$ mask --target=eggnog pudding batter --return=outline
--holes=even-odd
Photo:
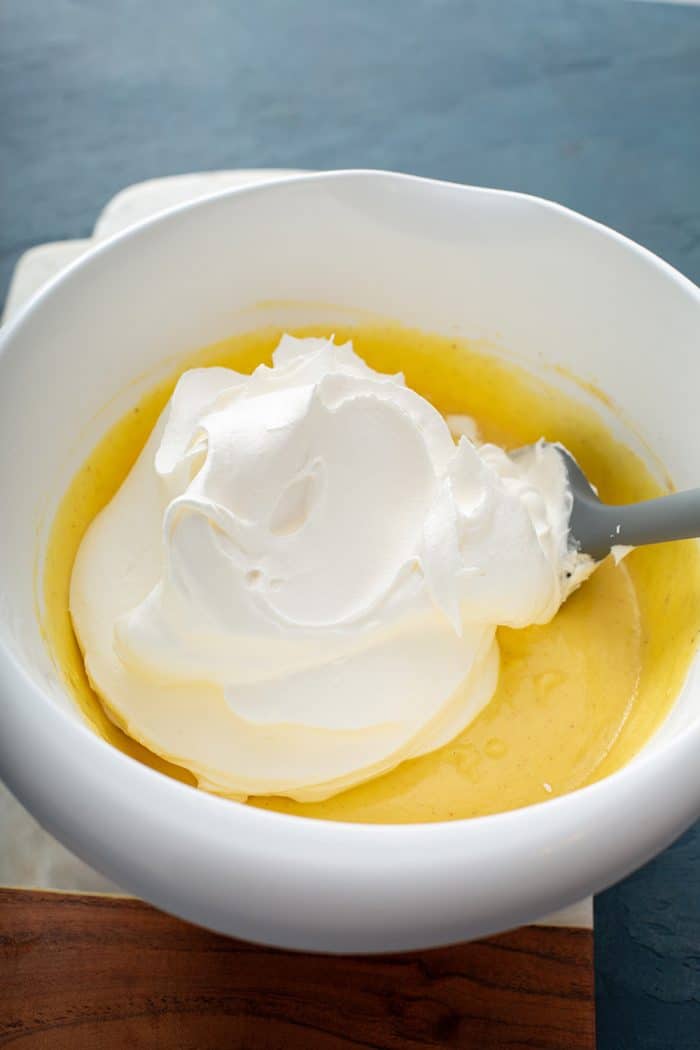
[[[107,435],[73,483],[57,514],[45,561],[45,630],[58,662],[92,724],[130,754],[205,789],[271,808],[336,819],[390,821],[447,819],[512,808],[571,790],[621,765],[644,742],[671,703],[693,649],[680,613],[690,600],[688,577],[699,575],[695,544],[634,553],[626,564],[595,566],[567,542],[571,498],[557,450],[541,441],[514,457],[505,451],[545,437],[565,443],[609,499],[641,498],[658,492],[641,462],[613,439],[591,409],[514,368],[462,345],[402,330],[360,330],[335,336],[261,334],[234,338],[197,356],[174,385],[155,391]],[[659,619],[668,646],[649,632]],[[604,492],[616,465],[617,492]]]

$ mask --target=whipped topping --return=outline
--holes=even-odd
[[[151,750],[191,770],[206,789],[231,795],[282,794],[301,800],[322,799],[447,743],[473,720],[495,691],[498,673],[497,625],[519,627],[548,621],[593,565],[567,546],[571,500],[564,466],[555,448],[542,443],[511,456],[491,444],[476,445],[469,420],[447,421],[399,376],[372,371],[346,343],[283,336],[270,367],[260,366],[251,376],[216,367],[186,371],[128,478],[89,529],[76,558],[71,587],[71,611],[90,679],[113,719]]]

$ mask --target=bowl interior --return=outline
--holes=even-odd
[[[598,385],[619,407],[621,415],[609,411],[609,422],[646,455],[651,447],[679,487],[699,482],[693,451],[700,443],[700,416],[695,405],[700,371],[696,350],[700,304],[696,288],[646,252],[568,211],[531,198],[374,173],[349,173],[307,178],[222,195],[181,209],[106,244],[48,289],[5,334],[6,351],[0,358],[0,484],[6,511],[0,518],[0,635],[51,700],[80,718],[55,671],[41,636],[37,611],[36,582],[45,530],[67,482],[101,435],[180,356],[236,332],[268,324],[335,323],[378,315],[432,332],[478,338],[540,371],[559,366]],[[700,710],[695,668],[665,725],[650,745],[689,726]]]

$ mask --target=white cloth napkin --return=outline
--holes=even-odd
[[[87,251],[93,244],[174,206],[229,188],[288,177],[297,173],[289,170],[266,169],[221,171],[189,174],[150,180],[127,188],[114,197],[103,210],[96,223],[92,239],[48,243],[37,246],[23,255],[16,266],[4,310],[3,321],[7,321],[47,282]],[[37,823],[0,782],[0,886],[49,889],[72,892],[126,894],[110,881],[68,851]],[[542,920],[542,924],[593,928],[593,899],[589,898]]]

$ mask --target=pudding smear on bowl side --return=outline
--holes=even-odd
[[[570,505],[565,473],[556,450],[541,443],[516,460],[505,452],[545,437],[569,447],[606,499],[624,503],[661,493],[642,462],[611,435],[593,409],[512,365],[453,341],[391,327],[341,332],[243,335],[201,352],[179,379],[148,395],[97,447],[63,499],[50,537],[45,568],[45,630],[57,662],[92,725],[115,744],[150,765],[211,791],[268,808],[342,820],[400,822],[452,819],[512,809],[573,790],[619,767],[642,746],[673,701],[693,652],[692,595],[700,573],[695,543],[638,551],[617,566],[610,558],[598,569],[566,544]]]

